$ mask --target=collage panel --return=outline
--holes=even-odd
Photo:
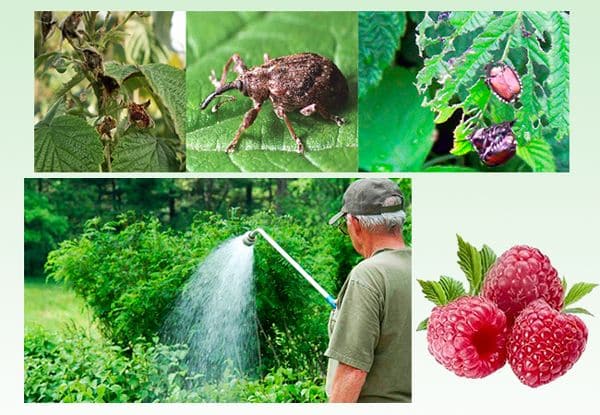
[[[595,257],[596,245],[590,243],[589,218],[597,209],[597,205],[588,203],[589,195],[576,186],[568,175],[525,176],[514,182],[510,198],[498,197],[497,189],[505,184],[507,178],[500,176],[467,175],[458,189],[451,177],[445,175],[434,179],[419,181],[415,209],[419,213],[415,247],[414,321],[415,402],[425,400],[431,392],[444,401],[458,401],[467,393],[474,408],[489,403],[501,391],[521,408],[548,407],[563,410],[574,404],[564,397],[576,395],[591,396],[598,390],[594,380],[600,356],[595,334],[600,328],[597,317],[599,276],[590,259]],[[443,203],[444,215],[437,214]],[[556,198],[556,189],[560,189],[560,198]]]
[[[434,172],[569,172],[570,13],[561,11],[422,11],[418,12],[359,12],[359,170],[367,172],[413,171]]]
[[[188,172],[357,172],[357,59],[358,53],[357,12],[187,12],[187,114]]]
[[[35,73],[34,102],[34,172],[185,172],[185,12],[99,11],[35,11],[34,40],[34,69]]]
[[[24,402],[341,402],[411,402],[412,398],[412,206],[411,179],[330,179],[324,178],[270,179],[29,178],[24,181],[25,279]]]

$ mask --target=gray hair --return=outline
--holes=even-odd
[[[401,233],[406,216],[405,212],[402,209],[394,212],[389,212],[373,215],[358,215],[354,216],[365,230],[374,233]],[[383,204],[384,207],[391,206],[402,205],[403,202],[401,197],[394,196],[385,200]]]

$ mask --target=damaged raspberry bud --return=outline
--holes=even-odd
[[[100,134],[101,138],[112,139],[112,130],[116,129],[117,124],[116,120],[110,116],[104,116],[96,127],[97,132]]]
[[[83,11],[74,11],[65,19],[61,25],[61,30],[63,38],[70,39],[81,39],[82,36],[78,28],[80,24],[83,15]]]
[[[142,129],[152,128],[154,125],[154,121],[151,117],[146,110],[150,104],[150,100],[149,100],[142,104],[138,104],[133,102],[129,103],[127,107],[128,111],[129,118],[129,122],[137,127],[137,128]]]
[[[505,163],[515,155],[517,146],[516,140],[512,128],[513,122],[505,122],[490,126],[492,127],[478,129],[472,134],[468,138],[477,151],[482,162],[490,167],[494,167]]]
[[[54,16],[52,11],[42,11],[40,15],[42,42],[46,40],[50,33],[56,23]]]
[[[486,74],[485,81],[495,95],[502,101],[506,103],[511,103],[516,101],[520,96],[522,89],[522,84],[519,76],[515,69],[504,63],[500,62],[487,64],[485,68]]]
[[[89,47],[82,50],[84,57],[85,66],[97,77],[103,74],[104,70],[103,61],[103,57],[93,48]]]

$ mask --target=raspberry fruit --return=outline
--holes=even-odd
[[[551,264],[549,258],[536,248],[522,245],[512,247],[502,255],[488,271],[483,284],[482,295],[495,303],[505,313],[510,326],[518,313],[534,300],[542,298],[552,307],[557,310],[561,309],[564,295],[564,291],[556,270]]]
[[[562,313],[555,310],[542,299],[533,302],[524,309],[516,318],[508,341],[508,358],[510,366],[521,382],[531,387],[536,387],[550,382],[566,373],[574,364],[584,351],[588,335],[587,328],[581,319],[576,316]]]
[[[506,345],[508,334],[506,318],[503,312],[492,302],[482,297],[463,296],[444,306],[439,306],[434,308],[428,322],[427,337],[429,351],[439,363],[457,375],[469,378],[479,378],[487,376],[503,366],[506,361]]]

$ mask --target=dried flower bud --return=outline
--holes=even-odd
[[[129,122],[137,127],[137,128],[142,129],[152,128],[154,125],[154,121],[151,117],[146,110],[150,104],[150,100],[149,100],[142,104],[139,104],[132,102],[128,104],[127,109],[128,107]]]

